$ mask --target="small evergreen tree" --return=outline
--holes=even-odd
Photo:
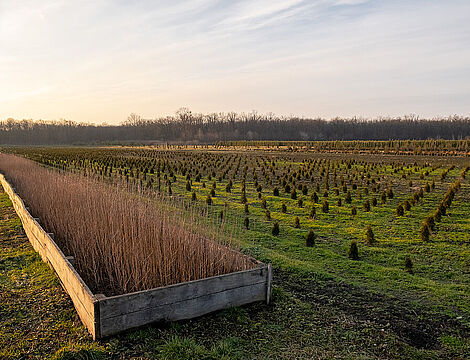
[[[446,215],[447,211],[446,205],[443,203],[441,203],[438,208],[439,213],[442,215]]]
[[[281,205],[281,211],[282,213],[286,213],[287,212],[287,208],[285,203],[283,202]]]
[[[413,264],[409,256],[406,256],[404,265],[405,269],[408,273],[413,273],[412,267],[413,269]]]
[[[316,219],[316,209],[314,205],[313,204],[309,214],[309,219]]]
[[[371,245],[375,243],[375,237],[370,225],[368,225],[366,231],[366,243],[369,245]]]
[[[383,204],[387,202],[386,201],[387,197],[385,192],[382,192],[381,195],[381,201]]]
[[[345,201],[347,204],[351,204],[352,200],[352,197],[350,191],[348,190],[345,197]]]
[[[296,228],[300,228],[300,220],[298,216],[296,216],[294,220],[294,227]]]
[[[316,192],[313,193],[311,198],[313,203],[318,203],[318,196]]]
[[[186,185],[186,191],[191,191],[191,184],[189,180],[187,180]]]
[[[357,242],[353,240],[351,243],[348,254],[348,257],[353,260],[358,260],[359,258],[358,247]]]
[[[279,223],[276,221],[273,225],[272,231],[272,235],[275,236],[279,235],[280,231],[279,227]]]
[[[429,241],[430,231],[429,226],[425,223],[423,223],[420,232],[421,238],[423,242],[427,242]]]
[[[403,204],[404,210],[409,211],[411,209],[411,205],[409,201],[407,200],[405,200]]]
[[[351,211],[351,215],[353,216],[357,215],[357,210],[356,206],[352,206]]]
[[[291,192],[291,199],[295,199],[293,200],[297,199],[297,193],[295,189],[294,188]]]
[[[279,190],[276,186],[273,190],[273,196],[279,196]]]
[[[365,212],[369,212],[371,207],[370,205],[370,201],[368,199],[364,201],[363,205],[363,209]]]
[[[314,229],[310,229],[310,230],[306,237],[306,246],[309,247],[313,247],[315,244],[316,236],[313,230]]]
[[[404,214],[404,209],[402,205],[403,204],[399,204],[396,209],[396,215],[399,216],[403,216]]]
[[[269,220],[267,221],[271,220],[271,214],[269,210],[270,209],[266,209],[265,214],[266,220]]]
[[[207,196],[206,201],[207,205],[212,205],[212,199],[210,194],[208,195]]]
[[[192,201],[196,201],[197,199],[196,191],[195,193],[193,190],[191,198]]]
[[[435,230],[435,224],[434,217],[432,216],[428,216],[425,221],[428,226],[432,232],[433,231]]]
[[[325,199],[322,204],[322,209],[323,213],[328,213],[329,211],[329,205],[327,200]]]

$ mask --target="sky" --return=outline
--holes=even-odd
[[[233,0],[229,1],[201,0],[113,0],[0,0],[0,118],[67,120],[82,122],[117,124],[134,112],[148,119],[173,114],[182,106],[199,113],[254,111],[308,117],[364,117],[416,115],[427,118],[454,115],[470,116],[470,0]]]

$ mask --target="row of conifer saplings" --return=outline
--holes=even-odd
[[[420,231],[421,239],[426,242],[429,241],[430,236],[432,232],[436,230],[436,224],[441,221],[442,217],[446,215],[448,210],[451,205],[456,193],[461,187],[461,179],[465,179],[466,174],[470,168],[468,165],[461,173],[461,178],[456,180],[454,183],[450,185],[442,200],[434,212],[426,217],[422,224]]]
[[[429,241],[430,232],[435,230],[436,222],[440,222],[443,215],[446,215],[447,210],[450,206],[454,198],[456,193],[461,188],[461,181],[459,178],[450,186],[443,199],[433,214],[428,216],[422,224],[421,233],[421,237],[423,241]],[[424,197],[424,192],[430,192],[431,188],[434,189],[435,185],[434,180],[430,186],[427,182],[425,187],[414,193],[410,201],[406,200],[403,205],[399,204],[397,208],[397,215],[402,216],[404,209],[409,210],[412,206],[407,206],[415,203]],[[359,253],[357,241],[353,240],[351,243],[348,253],[348,257],[353,260],[359,260]],[[366,236],[365,241],[367,245],[372,245],[376,242],[374,234],[370,225],[368,225],[366,231]],[[306,246],[314,246],[316,237],[312,229],[306,236]],[[404,267],[407,272],[412,273],[413,263],[408,255],[405,259]],[[273,235],[279,235],[279,227],[277,221],[273,228]],[[467,172],[470,168],[468,165],[462,172],[461,177],[463,180]]]
[[[445,215],[453,200],[457,191],[461,188],[461,179],[466,179],[465,178],[466,174],[470,169],[469,165],[462,171],[461,178],[452,183],[434,213],[428,216],[423,223],[420,231],[421,237],[423,241],[429,241],[430,232],[435,230],[436,223],[441,221],[442,216]],[[407,203],[410,205],[415,203],[424,196],[424,191],[428,192],[435,187],[434,180],[431,185],[427,184],[426,185],[423,192],[423,188],[413,194],[411,201],[405,200],[405,206],[399,204],[397,208],[397,215],[402,216],[404,208],[406,208]],[[359,254],[357,241],[353,240],[351,243],[348,255],[351,260],[359,260]],[[374,234],[369,224],[366,230],[366,237],[365,241],[369,246],[375,243]],[[404,264],[405,270],[410,273],[412,273],[413,264],[409,256],[406,256]],[[309,234],[307,237],[307,243],[309,237],[313,235]],[[411,206],[410,207],[405,210],[409,210]]]
[[[353,260],[359,260],[359,253],[358,244],[356,240],[353,240],[350,245],[350,247],[348,253],[348,257]],[[366,234],[365,241],[367,245],[373,245],[376,241],[374,234],[370,225],[368,225],[366,229]],[[404,264],[405,271],[410,272],[408,273],[413,273],[413,264],[409,256],[406,256]]]
[[[434,213],[426,218],[422,225],[421,232],[421,237],[423,241],[428,241],[430,233],[435,230],[435,224],[441,220],[442,215],[445,215],[447,210],[450,206],[456,193],[461,186],[460,178],[450,186],[443,199]],[[410,210],[412,206],[424,197],[424,193],[430,191],[436,187],[434,181],[430,184],[428,183],[413,194],[409,200],[405,200],[403,204],[399,204],[395,213],[399,216],[404,216],[404,210]],[[353,240],[350,245],[348,253],[348,257],[353,260],[359,260],[359,253],[357,241]],[[365,241],[367,245],[372,245],[376,242],[374,234],[370,225],[366,227]],[[312,228],[306,236],[306,247],[312,247],[315,245],[316,236]],[[404,266],[406,271],[412,273],[413,264],[409,256],[406,256]],[[273,237],[279,235],[280,231],[278,221],[273,223],[272,233]],[[247,230],[250,226],[250,222],[247,216],[244,221],[244,225]],[[294,227],[300,228],[300,220],[295,216]],[[466,173],[470,167],[466,167],[461,174],[461,178],[465,178]],[[270,212],[266,209],[266,216],[270,221]],[[246,202],[245,204],[245,212],[248,213]],[[392,198],[393,194],[388,197]]]
[[[348,257],[353,260],[359,260],[359,255],[358,244],[356,240],[352,240],[348,253]],[[365,243],[368,245],[374,245],[376,242],[375,236],[372,229],[369,224],[366,229],[365,238]],[[307,247],[314,247],[316,239],[316,235],[311,228],[307,234],[305,239]],[[404,266],[406,271],[412,273],[412,267],[413,265],[411,260],[407,255]],[[276,220],[273,225],[272,231],[272,235],[276,236],[280,234],[279,224]],[[249,218],[246,216],[244,224],[246,229],[249,229]],[[298,217],[296,217],[296,227],[300,227],[298,221]]]

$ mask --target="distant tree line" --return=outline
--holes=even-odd
[[[305,141],[330,140],[390,140],[427,139],[463,139],[470,138],[470,118],[457,116],[443,118],[423,119],[413,116],[394,118],[359,119],[355,118],[343,119],[337,118],[329,120],[317,118],[313,119],[294,117],[278,117],[271,113],[261,115],[256,112],[238,114],[234,113],[195,114],[183,107],[175,115],[153,119],[145,119],[133,113],[119,125],[99,125],[66,121],[40,121],[8,119],[0,122],[0,144],[21,145],[99,144],[125,142],[150,142],[154,141],[169,142],[214,143],[224,141],[254,140],[263,141],[273,140],[288,141],[300,140]]]

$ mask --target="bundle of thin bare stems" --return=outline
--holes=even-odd
[[[55,234],[55,240],[64,253],[74,257],[76,269],[94,292],[114,295],[169,285],[252,268],[256,266],[252,259],[232,249],[232,240],[225,240],[220,231],[213,229],[201,229],[209,225],[197,221],[199,213],[177,210],[164,198],[141,196],[127,189],[125,184],[107,184],[77,174],[61,173],[45,168],[29,160],[13,155],[0,154],[0,169],[29,207],[32,214],[39,217],[43,228]]]

